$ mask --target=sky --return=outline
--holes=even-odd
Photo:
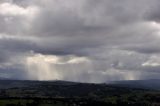
[[[131,0],[1,0],[0,3],[0,77],[5,78],[29,80],[62,80],[84,82],[91,82],[98,83],[111,81],[124,80],[157,79],[160,77],[160,15],[159,11],[160,7],[160,0],[137,0],[139,1]]]

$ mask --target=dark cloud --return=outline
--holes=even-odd
[[[158,47],[145,47],[147,46],[143,47],[139,46],[140,47],[134,47],[126,48],[126,50],[135,51],[141,53],[149,54],[153,54],[160,53],[160,48]],[[157,44],[157,46],[158,46],[158,45]]]
[[[45,73],[52,73],[54,78],[57,78],[67,80],[86,81],[95,82],[102,82],[108,80],[136,79],[151,78],[158,75],[153,74],[157,72],[158,74],[159,66],[154,67],[154,60],[159,57],[160,51],[159,45],[160,40],[159,5],[160,5],[158,0],[141,0],[137,1],[129,0],[118,1],[114,0],[83,0],[79,1],[69,0],[65,1],[61,0],[0,0],[0,69],[14,79],[17,76],[24,76],[24,78],[39,79],[40,75],[45,74],[51,78],[53,77]],[[45,68],[43,72],[38,67],[43,65]],[[152,61],[146,64],[149,66],[143,66],[144,62],[152,60]],[[33,70],[36,70],[40,73],[36,76]],[[11,75],[11,69],[15,74]],[[72,77],[67,73],[73,73]],[[42,80],[45,79],[48,77],[42,77]],[[156,65],[160,62],[156,61]],[[54,75],[51,71],[54,70]],[[157,58],[150,58],[154,56]]]

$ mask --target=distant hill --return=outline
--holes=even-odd
[[[89,83],[83,83],[67,81],[56,80],[50,81],[41,81],[25,80],[17,80],[5,78],[0,78],[0,89],[15,88],[15,87],[17,88],[32,87],[30,86],[34,87],[46,85],[56,86],[55,85],[61,86],[59,85],[65,86],[78,85],[76,84],[87,85],[92,85]],[[148,80],[131,80],[117,81],[113,81],[105,84],[104,82],[104,84],[107,86],[121,87],[130,88],[134,88],[132,89],[137,88],[143,89],[156,90],[160,90],[160,79],[150,79]],[[98,86],[100,85],[104,85],[102,84],[93,84]]]
[[[160,90],[160,79],[151,79],[147,80],[133,80],[119,81],[110,82],[110,84],[122,87],[137,88],[147,89]]]
[[[57,80],[53,81],[41,81],[27,80],[20,80],[6,79],[0,79],[0,89],[4,89],[15,88],[22,88],[26,87],[24,88],[31,87],[35,87],[42,86],[47,85],[45,86],[50,85],[54,86],[57,85],[71,85],[78,84],[74,82],[64,81]]]
[[[158,80],[154,81],[155,80],[143,81],[123,81],[113,82],[110,84],[105,84],[83,83],[64,81],[58,81],[60,80],[52,81],[41,81],[21,80],[6,80],[2,79],[4,80],[0,80],[0,106],[2,102],[3,103],[7,104],[1,106],[27,106],[30,100],[30,104],[29,106],[43,106],[45,102],[46,106],[160,106],[160,92],[156,90],[148,90],[143,88],[148,88],[152,85],[148,86],[148,84],[152,84],[153,89],[160,87],[155,84],[160,82]],[[40,105],[35,105],[37,104],[42,104]],[[18,103],[17,105],[17,101],[19,101]],[[18,105],[20,104],[24,104],[22,105]]]

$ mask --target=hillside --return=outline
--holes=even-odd
[[[147,90],[135,88],[127,87],[123,87],[118,84],[119,85],[113,84],[97,84],[81,83],[62,81],[30,81],[10,80],[0,80],[0,105],[3,106],[7,106],[7,104],[15,105],[16,106],[20,106],[16,103],[19,103],[23,105],[21,106],[26,106],[28,102],[29,103],[30,103],[28,106],[36,105],[41,106],[40,104],[46,104],[46,106],[50,106],[49,104],[56,106],[55,103],[57,103],[62,104],[57,106],[88,106],[92,105],[93,106],[97,106],[96,104],[100,104],[98,106],[110,106],[121,105],[128,106],[128,104],[132,105],[133,106],[159,106],[160,104],[159,99],[160,101],[160,92],[156,90]],[[19,101],[17,102],[15,103],[15,101]]]
[[[160,90],[160,79],[149,79],[147,80],[133,80],[119,81],[110,82],[110,84],[122,87],[138,88],[146,89],[155,90]]]

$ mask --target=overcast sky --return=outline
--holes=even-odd
[[[155,79],[160,77],[160,1],[158,0],[81,0],[1,0],[0,3],[0,77],[7,78],[18,79],[41,80],[64,80],[86,82],[104,82],[118,80]]]

